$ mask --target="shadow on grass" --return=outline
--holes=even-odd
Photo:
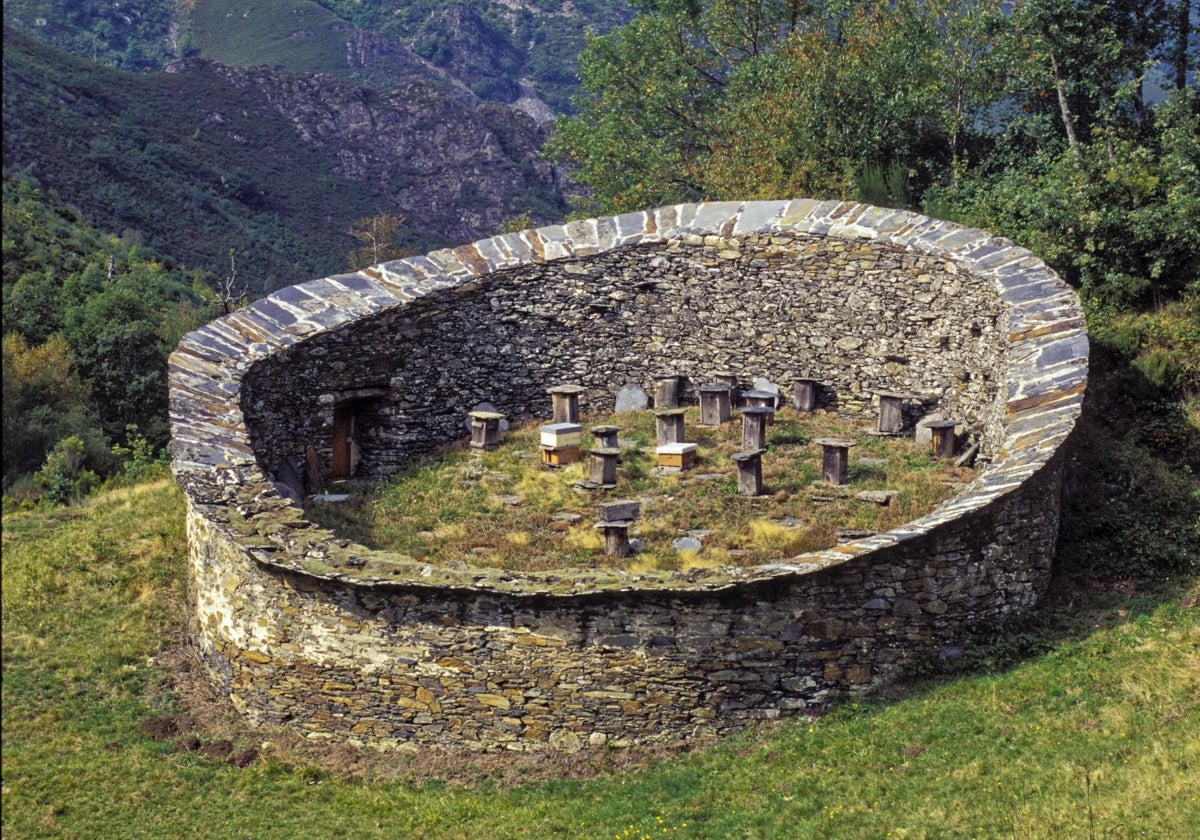
[[[1039,606],[1026,613],[976,627],[961,648],[947,650],[939,657],[913,662],[905,677],[880,694],[888,699],[907,695],[929,680],[938,683],[968,674],[1000,671],[1049,651],[1064,641],[1082,639],[1097,629],[1118,625],[1172,602],[1196,608],[1200,576],[1200,430],[1188,419],[1182,394],[1156,386],[1124,355],[1093,341],[1089,387],[1084,410],[1066,451],[1058,546],[1051,583]]]

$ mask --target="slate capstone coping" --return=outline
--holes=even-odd
[[[329,534],[295,516],[285,529],[292,541],[253,548],[258,561],[330,580],[351,581],[361,587],[400,586],[584,597],[593,592],[655,589],[713,591],[746,582],[804,575],[919,535],[1010,492],[1046,464],[1075,426],[1086,386],[1088,345],[1081,306],[1075,293],[1030,252],[989,233],[903,211],[850,202],[796,199],[785,201],[715,202],[666,206],[640,212],[521,231],[287,288],[185,336],[169,361],[173,472],[194,503],[234,536],[249,537],[254,529],[236,528],[216,513],[225,498],[248,510],[288,506],[254,464],[240,406],[241,380],[252,366],[284,350],[350,324],[364,315],[397,311],[436,290],[464,286],[495,271],[599,254],[628,245],[670,242],[685,235],[735,237],[765,233],[796,237],[871,238],[891,246],[945,259],[947,267],[990,281],[1007,309],[999,325],[1008,332],[1006,399],[1008,410],[995,460],[961,494],[932,512],[892,531],[786,561],[749,568],[728,568],[713,577],[680,582],[666,574],[640,574],[636,583],[624,572],[581,573],[575,588],[555,589],[534,574],[501,576],[482,569],[438,570],[432,581],[419,576],[420,563],[386,580],[314,567],[289,546]]]

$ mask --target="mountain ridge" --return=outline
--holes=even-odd
[[[7,0],[4,5],[4,24],[49,45],[108,66],[135,71],[161,70],[172,60],[193,57],[209,58],[231,66],[270,66],[293,73],[330,72],[383,90],[412,77],[448,83],[483,100],[515,105],[541,121],[572,109],[571,97],[579,93],[577,57],[587,32],[605,32],[632,19],[633,7],[623,0],[411,0],[401,5],[379,0],[125,0],[120,5],[100,0],[75,0],[70,5],[47,0]]]
[[[266,67],[236,69],[196,57],[170,64],[168,72],[133,74],[101,67],[46,46],[5,27],[3,166],[29,171],[102,230],[140,230],[149,245],[192,266],[223,275],[233,254],[254,295],[344,269],[354,241],[346,232],[355,219],[383,212],[405,214],[404,245],[419,250],[470,241],[496,232],[506,220],[529,212],[536,221],[551,221],[565,214],[564,176],[539,156],[546,129],[506,105],[479,103],[434,82],[414,78],[383,93],[330,74],[296,75]]]

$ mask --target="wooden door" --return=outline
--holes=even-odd
[[[335,406],[332,448],[332,479],[337,480],[351,477],[353,469],[354,409],[351,403],[343,403]]]

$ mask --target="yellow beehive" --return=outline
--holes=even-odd
[[[541,447],[542,459],[542,463],[549,466],[566,466],[577,462],[580,458],[580,446],[552,447],[548,447],[544,445]]]
[[[687,469],[694,466],[698,449],[698,444],[681,442],[666,444],[656,448],[658,467]]]

